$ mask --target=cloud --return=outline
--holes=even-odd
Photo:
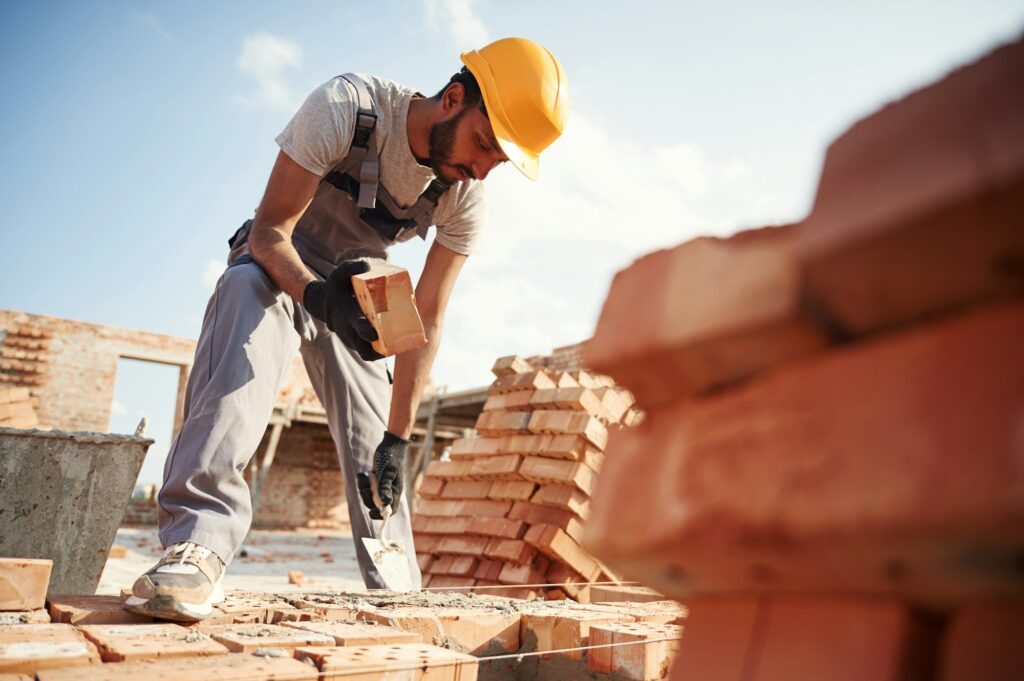
[[[127,413],[127,409],[125,405],[115,400],[111,404],[111,410],[112,414],[118,415]]]
[[[248,105],[264,107],[274,111],[293,112],[301,103],[301,98],[295,94],[286,77],[288,71],[301,66],[303,58],[302,49],[295,43],[266,32],[261,32],[246,38],[236,63],[240,70],[255,80],[256,88],[251,94],[237,96],[238,101]]]
[[[224,261],[217,259],[209,259],[202,274],[202,279],[204,287],[208,293],[212,293],[219,279],[226,268]]]
[[[443,36],[452,42],[454,47],[459,50],[478,48],[489,42],[489,32],[483,22],[475,13],[474,8],[475,0],[422,0],[426,15],[427,25],[435,33]]]
[[[155,14],[143,12],[133,9],[130,13],[130,17],[134,20],[140,23],[165,40],[171,40],[172,36],[163,26],[160,20]]]

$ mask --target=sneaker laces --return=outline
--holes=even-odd
[[[165,551],[162,557],[164,559],[173,558],[180,555],[179,564],[190,564],[198,566],[200,562],[206,559],[210,555],[211,550],[207,548],[191,542],[181,542],[168,547]]]

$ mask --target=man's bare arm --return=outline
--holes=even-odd
[[[439,345],[443,320],[450,294],[467,257],[457,253],[440,244],[435,239],[428,254],[423,272],[416,286],[416,300],[428,341],[426,345],[418,349],[396,355],[395,371],[388,430],[392,433],[409,440],[422,393],[430,372]]]
[[[249,252],[255,262],[261,266],[275,284],[301,304],[306,285],[315,279],[303,263],[291,242],[293,230],[315,194],[320,178],[302,167],[282,151],[278,155],[262,200],[256,214],[249,237]]]

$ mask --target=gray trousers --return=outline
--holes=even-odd
[[[371,469],[373,454],[385,431],[390,401],[390,390],[383,361],[366,362],[343,345],[336,335],[272,282],[263,270],[247,257],[241,257],[224,272],[207,307],[186,392],[183,425],[166,459],[163,484],[158,497],[160,539],[164,547],[187,540],[209,548],[228,565],[249,531],[252,519],[250,492],[242,473],[263,439],[278,391],[297,349],[301,353],[314,389],[324,406],[341,467],[358,564],[367,588],[385,588],[363,545],[362,537],[376,537],[381,523],[370,519],[357,491],[356,472]],[[414,554],[407,496],[405,492],[388,528],[388,538],[402,541],[407,549],[414,588],[420,588],[420,573]]]

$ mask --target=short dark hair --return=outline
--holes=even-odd
[[[460,71],[452,76],[449,81],[433,98],[440,99],[446,90],[453,84],[458,83],[464,86],[465,93],[465,106],[478,105],[482,113],[486,116],[487,112],[483,99],[481,90],[476,79],[465,65]]]

